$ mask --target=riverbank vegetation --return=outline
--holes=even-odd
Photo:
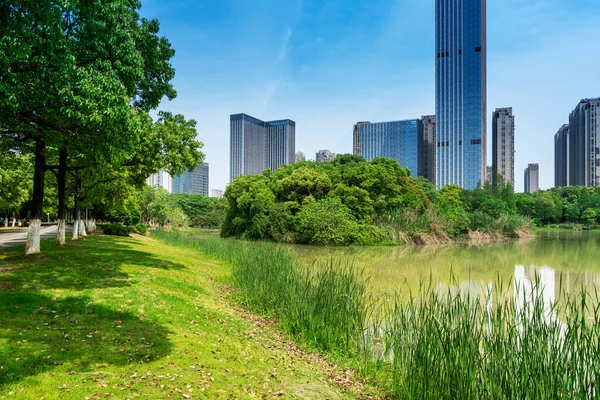
[[[172,246],[147,238],[134,239],[93,235],[61,248],[44,240],[45,255],[23,257],[23,246],[0,252],[0,399],[6,399],[167,398],[179,399],[258,398],[370,398],[369,389],[356,383],[356,377],[311,352],[300,349],[277,331],[271,322],[244,311],[232,303],[227,284],[230,279],[230,266],[215,261],[195,250]]]
[[[304,344],[349,359],[365,377],[381,387],[382,391],[402,399],[501,399],[528,396],[541,399],[560,398],[593,398],[596,394],[596,380],[600,373],[600,352],[596,349],[600,339],[598,296],[581,292],[574,298],[565,291],[559,278],[558,293],[545,294],[543,282],[490,282],[485,293],[462,291],[460,281],[451,286],[424,284],[419,291],[402,295],[397,293],[375,298],[370,295],[368,282],[353,267],[328,263],[303,268],[283,249],[267,244],[191,236],[183,232],[165,232],[158,230],[154,235],[168,244],[187,247],[228,262],[232,268],[232,281],[238,301],[254,311],[277,320],[280,328]]]
[[[377,158],[370,162],[354,155],[343,155],[328,163],[302,162],[284,166],[275,171],[266,171],[261,175],[239,177],[226,190],[227,203],[225,220],[222,229],[222,237],[233,236],[253,240],[270,240],[294,243],[344,245],[353,244],[377,244],[394,242],[445,243],[474,234],[489,237],[517,237],[528,233],[531,227],[530,219],[517,212],[516,197],[511,186],[503,184],[487,184],[477,190],[464,190],[455,185],[449,185],[439,191],[426,179],[410,177],[410,172],[391,159]]]

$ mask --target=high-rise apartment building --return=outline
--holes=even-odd
[[[492,166],[486,166],[486,175],[484,184],[485,183],[492,183],[492,177],[493,175],[492,170]]]
[[[276,170],[279,166],[295,162],[295,122],[288,119],[284,120],[265,122],[245,114],[230,115],[230,177],[231,181],[240,176],[259,174],[266,169]]]
[[[316,163],[320,163],[333,161],[337,155],[336,153],[332,153],[328,150],[320,150],[316,153],[316,157],[315,159]]]
[[[295,155],[295,162],[302,162],[306,161],[305,154],[302,152],[296,152]]]
[[[429,116],[423,116],[421,119],[423,128],[422,141],[421,148],[420,146],[419,162],[421,169],[417,175],[425,177],[432,183],[435,184],[436,170],[436,115],[431,115]]]
[[[514,189],[515,181],[514,176],[515,130],[515,121],[512,108],[498,108],[493,112],[492,123],[492,170],[494,175],[499,174],[506,183],[510,183]]]
[[[170,175],[165,171],[159,171],[159,172],[148,177],[146,183],[150,186],[157,188],[164,188],[167,192],[172,193],[172,179]]]
[[[539,189],[539,164],[535,163],[533,164],[528,164],[528,166],[524,172],[524,193],[536,193]]]
[[[359,122],[354,126],[353,135],[353,142],[354,154],[361,156],[366,160],[370,161],[377,157],[386,157],[394,159],[398,161],[402,167],[408,168],[413,176],[417,176],[422,167],[419,169],[419,154],[422,154],[421,148],[423,141],[423,125],[421,120],[416,119],[414,120],[396,121],[375,123],[365,122]]]
[[[436,186],[441,188],[449,184],[457,184],[463,188],[472,189],[484,181],[486,161],[486,0],[435,0],[436,12],[436,107],[437,127]]]
[[[555,140],[555,186],[558,187],[568,186],[568,154],[567,150],[568,148],[569,124],[564,124],[555,135],[554,142]]]
[[[177,193],[194,194],[208,196],[209,192],[209,164],[205,163],[198,166],[192,171],[188,170],[184,171],[182,175],[173,177],[173,193]]]
[[[593,187],[600,186],[600,144],[599,140],[600,126],[600,98],[582,100],[570,114],[568,126],[563,126],[555,136],[555,186],[584,186]]]
[[[224,191],[222,190],[216,189],[212,189],[211,192],[211,197],[221,199],[224,197]]]

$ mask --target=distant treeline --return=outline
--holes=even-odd
[[[401,167],[396,160],[385,158],[377,158],[370,162],[353,155],[343,155],[328,163],[301,162],[284,166],[275,171],[266,171],[262,174],[237,178],[227,189],[225,219],[222,229],[222,237],[234,236],[251,240],[269,240],[295,243],[348,245],[353,244],[379,244],[389,242],[442,243],[477,233],[493,237],[515,237],[529,232],[533,219],[548,221],[541,216],[546,206],[540,207],[540,213],[529,211],[525,213],[518,208],[532,199],[534,211],[538,200],[546,204],[544,194],[517,196],[509,184],[487,184],[476,190],[464,190],[454,184],[438,190],[424,178],[410,176],[409,170]]]

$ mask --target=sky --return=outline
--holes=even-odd
[[[290,118],[296,122],[296,151],[303,151],[308,159],[314,159],[318,150],[327,149],[335,153],[352,153],[352,126],[359,121],[375,122],[418,118],[435,113],[435,91],[434,0],[142,0],[142,15],[147,18],[158,18],[162,33],[177,52],[172,62],[177,72],[173,83],[179,94],[175,100],[162,102],[159,109],[181,114],[198,122],[197,128],[210,169],[210,189],[224,189],[229,180],[229,115],[245,113],[266,121]],[[600,97],[600,0],[487,0],[488,98],[488,164],[491,165],[491,115],[495,108],[512,107],[515,115],[515,188],[523,192],[523,172],[528,163],[540,163],[540,188],[554,187],[554,135],[581,99]]]

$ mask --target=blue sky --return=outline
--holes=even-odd
[[[174,101],[161,103],[161,108],[198,120],[198,130],[210,167],[210,188],[224,189],[229,177],[229,114],[244,112],[264,120],[289,118],[296,121],[296,149],[314,160],[316,150],[327,149],[337,153],[350,153],[352,149],[352,126],[358,121],[382,121],[417,118],[434,112],[434,0],[143,0],[142,15],[160,20],[162,34],[168,38],[177,52],[173,62],[177,72],[174,83],[179,95]],[[540,166],[540,186],[545,189],[554,185],[554,134],[561,125],[568,122],[568,115],[581,98],[600,97],[600,0],[488,0],[488,121],[494,108],[512,106],[516,117],[516,190],[523,190],[523,171],[528,163],[538,162]],[[491,127],[488,127],[488,162],[491,166]]]

